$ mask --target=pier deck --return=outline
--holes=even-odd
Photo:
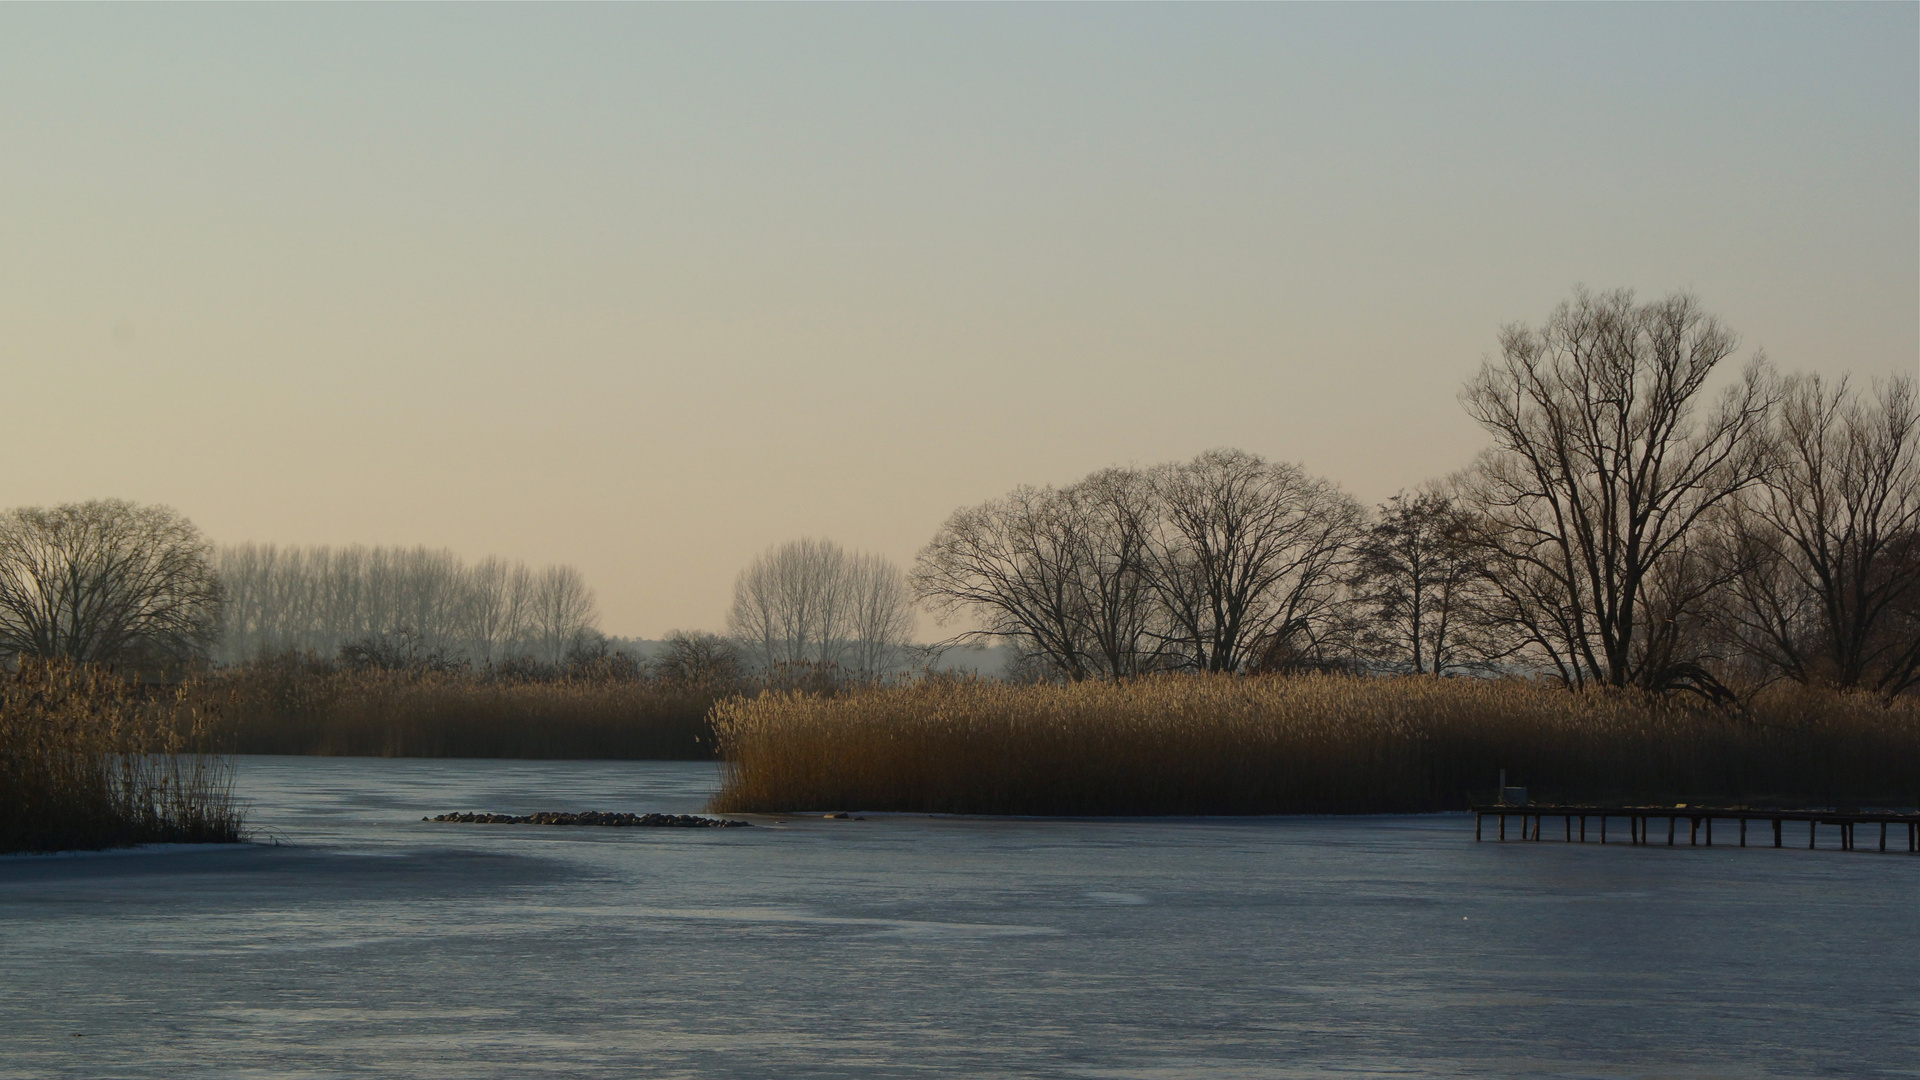
[[[1832,826],[1838,850],[1857,850],[1855,832],[1858,825],[1879,825],[1877,851],[1889,851],[1889,826],[1895,826],[1896,845],[1903,840],[1905,853],[1920,853],[1920,812],[1866,812],[1732,808],[1679,805],[1664,807],[1621,807],[1495,804],[1474,806],[1476,842],[1487,838],[1483,833],[1490,818],[1497,821],[1496,841],[1508,841],[1508,818],[1518,818],[1519,840],[1541,841],[1545,819],[1562,818],[1564,842],[1589,843],[1589,822],[1595,823],[1596,842],[1608,843],[1608,822],[1625,821],[1628,831],[1624,842],[1615,833],[1614,843],[1651,844],[1652,823],[1664,819],[1668,824],[1665,846],[1677,845],[1677,821],[1689,821],[1688,846],[1713,845],[1713,822],[1738,822],[1738,847],[1748,847],[1749,821],[1771,824],[1771,847],[1784,847],[1786,823],[1807,823],[1807,848],[1816,848],[1820,825]]]

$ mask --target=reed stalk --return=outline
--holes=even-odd
[[[866,689],[836,697],[790,692],[724,701],[711,714],[724,764],[723,786],[710,808],[726,812],[845,810],[1045,815],[1352,813],[1456,810],[1492,799],[1500,769],[1539,800],[1623,803],[1672,802],[1913,805],[1920,792],[1920,703],[1790,686],[1769,687],[1736,711],[1632,691],[1571,691],[1524,681],[1416,678],[1168,676],[1128,681],[1026,686],[949,679]]]
[[[149,692],[103,669],[82,665],[30,662],[0,679],[0,853],[109,848],[160,842],[237,842],[244,837],[244,816],[234,803],[230,763],[204,752],[205,714],[187,703],[185,691]]]

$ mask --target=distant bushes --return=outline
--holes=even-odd
[[[27,662],[16,672],[0,675],[0,852],[109,848],[156,842],[232,842],[243,838],[243,815],[233,804],[227,763],[203,753],[203,717],[177,694],[153,695],[104,669],[61,662]]]
[[[587,663],[561,669],[477,673],[465,667],[340,666],[290,654],[216,672],[203,691],[221,704],[219,723],[209,732],[221,748],[233,753],[440,757],[656,759],[703,759],[714,754],[705,715],[715,699],[734,688],[691,679],[676,680],[641,678],[616,662]]]
[[[1913,804],[1920,795],[1920,702],[1781,685],[1759,692],[1743,710],[1723,709],[1678,696],[1595,689],[1582,692],[1508,679],[1158,676],[1126,682],[1020,685],[939,679],[833,697],[791,692],[725,700],[712,714],[727,774],[712,809],[731,812],[847,809],[1033,815],[1108,815],[1405,812],[1457,809],[1492,797],[1499,769],[1540,801]]]

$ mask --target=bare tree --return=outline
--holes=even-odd
[[[1055,489],[1022,487],[1002,498],[954,512],[919,555],[913,577],[916,595],[944,622],[959,616],[979,621],[981,627],[960,633],[950,643],[981,638],[1000,638],[1016,642],[1028,665],[1072,681],[1114,672],[1103,669],[1104,655],[1087,585],[1098,576],[1102,544],[1089,533],[1093,528],[1080,501]]]
[[[1063,489],[1023,487],[998,500],[955,512],[920,555],[914,576],[918,595],[945,620],[962,614],[982,624],[954,639],[997,637],[1020,643],[1026,664],[1069,680],[1122,677],[1174,666],[1233,671],[1290,649],[1312,652],[1338,593],[1338,571],[1361,518],[1359,506],[1327,483],[1238,451],[1219,451],[1151,471],[1107,469]]]
[[[380,621],[373,596],[376,586],[369,571],[370,553],[367,548],[356,545],[337,550],[323,547],[309,552],[307,571],[311,578],[314,607],[305,616],[312,643],[307,647],[324,654],[333,652],[344,641],[388,632],[393,628]]]
[[[1731,517],[1740,555],[1732,611],[1741,639],[1764,664],[1799,681],[1826,681],[1845,687],[1866,686],[1891,695],[1920,683],[1920,632],[1909,614],[1920,600],[1920,410],[1912,378],[1894,378],[1863,397],[1842,380],[1832,385],[1815,375],[1788,378],[1773,427],[1776,467]]]
[[[1150,549],[1161,514],[1160,497],[1149,477],[1135,469],[1107,468],[1059,492],[1060,513],[1075,526],[1067,532],[1071,591],[1087,652],[1097,673],[1107,678],[1121,678],[1162,669],[1170,663],[1170,629],[1164,609],[1159,604],[1149,566]]]
[[[1495,439],[1469,480],[1470,501],[1479,523],[1475,534],[1491,560],[1490,582],[1502,592],[1496,610],[1567,683],[1660,686],[1696,681],[1702,670],[1674,650],[1649,650],[1654,612],[1646,602],[1657,571],[1685,551],[1690,533],[1706,514],[1758,480],[1767,469],[1763,423],[1773,401],[1763,359],[1758,356],[1707,417],[1695,417],[1698,400],[1711,373],[1737,347],[1734,335],[1683,293],[1640,306],[1626,290],[1596,295],[1580,290],[1537,330],[1515,323],[1501,334],[1502,360],[1487,363],[1461,395],[1468,411]]]
[[[470,575],[460,559],[448,550],[419,547],[395,553],[395,623],[410,630],[424,651],[444,656],[456,655],[463,650],[470,593]]]
[[[463,611],[467,654],[475,663],[484,666],[521,656],[526,651],[534,594],[534,575],[524,564],[489,557],[475,566],[467,577],[466,600]]]
[[[784,665],[836,665],[856,678],[875,678],[887,672],[902,658],[913,626],[911,596],[903,575],[892,563],[877,555],[850,553],[832,541],[807,538],[783,543],[763,553],[738,575],[728,621],[729,633],[742,642],[751,661],[766,671]]]
[[[1168,637],[1193,669],[1236,672],[1250,666],[1285,667],[1322,660],[1323,632],[1340,612],[1340,585],[1365,519],[1360,504],[1330,482],[1307,476],[1300,468],[1236,450],[1214,450],[1185,463],[1164,465],[1149,475],[1158,499],[1160,522],[1146,551],[1147,572],[1169,623]]]
[[[192,523],[166,506],[140,506],[123,500],[99,500],[47,508],[19,508],[0,514],[0,652],[10,656],[57,657],[86,662],[181,663],[203,658],[217,636],[221,602],[220,583],[211,566],[211,546]]]
[[[728,622],[729,633],[743,642],[753,660],[765,669],[784,664],[839,663],[848,585],[845,579],[845,551],[831,541],[805,538],[778,545],[759,556],[737,576]]]
[[[1481,614],[1486,598],[1486,559],[1483,551],[1469,540],[1472,518],[1444,491],[1431,487],[1391,497],[1358,545],[1352,584],[1364,618],[1363,640],[1368,653],[1391,668],[1418,674],[1444,675],[1485,670],[1512,650],[1493,635]]]
[[[594,595],[578,571],[569,565],[547,567],[536,579],[528,623],[534,654],[542,663],[559,666],[583,635],[597,627],[598,615]]]
[[[905,573],[891,561],[874,554],[856,554],[849,557],[846,566],[847,589],[844,662],[857,679],[878,679],[896,670],[906,659],[915,624],[912,590]]]

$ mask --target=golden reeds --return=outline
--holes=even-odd
[[[232,800],[230,767],[223,760],[200,752],[201,716],[176,692],[153,695],[97,667],[31,662],[0,678],[0,852],[94,849],[158,842],[233,842],[242,838],[243,816]]]
[[[343,670],[292,663],[262,663],[226,672],[208,685],[220,705],[220,722],[213,732],[223,750],[240,753],[442,757],[659,759],[701,759],[713,756],[705,715],[717,691],[658,680],[579,677],[536,682],[489,678],[462,671]]]
[[[1673,801],[1911,805],[1920,794],[1920,704],[1786,686],[1764,690],[1742,710],[1726,711],[1683,699],[1622,691],[1570,691],[1523,681],[1414,678],[1171,676],[1129,682],[1026,686],[943,680],[864,690],[838,697],[776,692],[721,703],[711,715],[725,762],[725,782],[711,809],[732,812],[854,809],[992,814],[1108,815],[1404,812],[1455,809],[1492,798],[1499,769],[1539,800],[1629,802]]]

